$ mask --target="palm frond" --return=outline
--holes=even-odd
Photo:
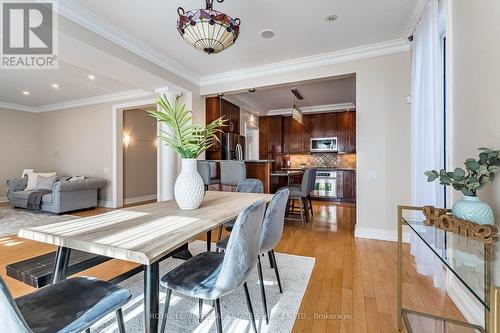
[[[205,126],[192,123],[193,119],[192,112],[186,108],[185,104],[179,105],[176,99],[171,104],[165,95],[157,99],[158,110],[149,110],[148,113],[158,121],[166,126],[167,130],[161,130],[159,137],[163,142],[179,154],[183,159],[192,158],[196,158],[205,151],[220,141],[217,135],[222,132],[221,127],[224,126],[226,121],[222,117],[217,119]]]

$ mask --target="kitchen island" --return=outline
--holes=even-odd
[[[241,161],[244,162],[246,167],[246,178],[252,178],[261,180],[263,184],[264,188],[264,193],[271,194],[271,171],[274,160],[245,160]],[[220,175],[220,164],[221,160],[212,160],[210,161],[217,162],[218,168],[217,174]]]

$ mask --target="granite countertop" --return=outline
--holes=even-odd
[[[241,162],[254,163],[272,163],[276,161],[272,160],[241,160]],[[219,162],[224,161],[226,160],[208,160],[206,161]]]
[[[356,171],[356,169],[355,168],[337,167],[319,167],[313,166],[307,168],[315,168],[321,170],[330,170],[347,171]],[[303,171],[303,169],[299,168],[284,168],[281,170],[286,171]]]
[[[303,173],[303,170],[274,170],[276,171],[272,171],[270,175],[273,176],[287,176],[285,177],[291,176],[298,175]]]

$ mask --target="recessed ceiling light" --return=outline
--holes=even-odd
[[[96,78],[94,75],[90,74],[88,75],[88,79],[93,80],[97,79]]]
[[[57,89],[61,86],[58,85],[60,84],[54,83],[50,86],[52,86],[52,88]]]
[[[252,93],[256,92],[256,88],[251,88],[250,87],[249,92]]]
[[[263,30],[260,34],[262,38],[269,39],[273,38],[275,35],[275,34],[272,30],[266,29],[267,30]]]
[[[28,91],[22,91],[22,94],[25,95],[30,95],[30,92]]]
[[[327,22],[333,22],[337,20],[338,18],[338,16],[336,15],[330,15],[326,17],[325,20]]]

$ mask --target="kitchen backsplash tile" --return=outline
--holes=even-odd
[[[289,155],[290,160],[292,168],[300,168],[302,163],[309,167],[328,167],[351,168],[356,168],[356,154],[346,154],[324,153],[317,153],[309,155]]]

